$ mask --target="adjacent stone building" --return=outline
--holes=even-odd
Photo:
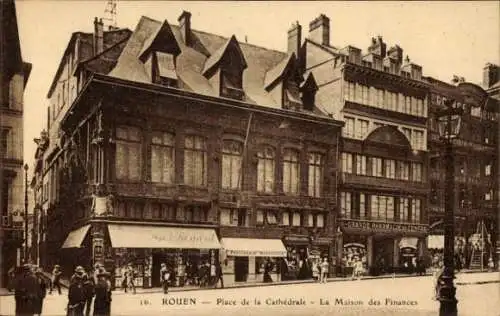
[[[351,46],[342,48],[331,45],[328,16],[321,15],[309,24],[309,34],[301,50],[305,73],[313,73],[319,88],[316,99],[322,110],[345,123],[341,140],[341,154],[342,172],[339,181],[339,209],[337,258],[339,266],[349,268],[360,259],[371,274],[397,271],[413,258],[424,255],[428,228],[427,214],[428,186],[427,171],[428,165],[427,130],[428,84],[422,80],[422,67],[410,61],[408,57],[404,58],[402,48],[396,45],[389,48],[380,36],[372,39],[367,51]]]
[[[23,167],[23,115],[24,107],[23,100],[24,90],[31,72],[32,64],[23,61],[21,51],[17,22],[15,2],[11,0],[0,1],[0,14],[1,18],[0,25],[0,42],[2,46],[0,52],[0,188],[0,208],[1,212],[0,239],[0,287],[5,287],[8,270],[21,263],[22,244],[24,239],[23,232],[23,217],[25,209],[24,202],[24,181],[25,177]]]

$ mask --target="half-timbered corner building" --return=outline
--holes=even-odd
[[[274,281],[297,276],[293,262],[304,261],[309,256],[332,258],[335,221],[338,141],[343,124],[325,113],[316,103],[317,82],[313,73],[305,71],[298,53],[301,43],[300,31],[293,27],[288,34],[288,52],[280,52],[240,42],[234,36],[227,38],[191,29],[191,14],[183,12],[177,25],[142,17],[112,66],[102,54],[81,65],[75,73],[78,80],[78,95],[60,122],[61,142],[64,149],[64,166],[61,172],[61,205],[66,205],[62,216],[70,228],[57,235],[62,246],[61,257],[68,265],[102,263],[114,274],[115,285],[120,286],[123,267],[131,263],[138,271],[138,284],[145,287],[158,286],[160,265],[165,262],[175,273],[174,285],[183,286],[200,264],[213,264],[221,260],[226,285],[235,282],[262,282],[265,263],[272,262],[272,277]]]

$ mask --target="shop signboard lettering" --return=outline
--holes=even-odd
[[[346,228],[363,229],[376,231],[393,232],[412,232],[427,233],[428,229],[427,225],[410,224],[402,223],[394,223],[372,222],[368,221],[346,220],[342,220],[342,226]]]
[[[191,242],[213,242],[215,235],[211,234],[196,234],[185,232],[178,232],[170,231],[160,235],[158,234],[152,234],[152,238],[157,241],[165,241],[170,242],[174,241]]]
[[[279,251],[275,251],[255,250],[226,250],[226,254],[229,256],[233,256],[264,257],[286,257],[286,253]]]

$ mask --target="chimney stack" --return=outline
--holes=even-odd
[[[397,45],[391,47],[387,53],[388,56],[396,61],[398,65],[401,65],[403,60],[403,49]]]
[[[184,42],[186,46],[190,46],[191,42],[191,13],[187,11],[183,11],[181,15],[179,16],[178,20],[180,29]]]
[[[386,57],[386,43],[383,42],[382,36],[377,36],[377,38],[372,38],[372,43],[369,47],[368,50],[369,52],[380,56],[382,59]]]
[[[317,43],[328,46],[330,45],[330,19],[326,15],[322,14],[318,17],[309,23],[309,33],[308,38]]]
[[[95,16],[94,23],[94,55],[97,55],[101,53],[104,49],[104,40],[103,38],[104,28],[102,19],[97,20],[99,19]]]
[[[487,63],[484,68],[483,71],[483,85],[485,88],[489,88],[499,81],[500,79],[500,67],[497,65],[491,63]]]
[[[296,23],[292,25],[288,32],[288,47],[287,51],[290,56],[293,53],[295,53],[296,58],[299,58],[299,52],[301,45],[301,38],[302,28],[298,21]]]

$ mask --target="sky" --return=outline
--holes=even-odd
[[[330,44],[339,48],[350,45],[366,50],[373,36],[382,35],[388,47],[398,44],[413,62],[423,66],[423,74],[449,82],[454,74],[474,83],[481,83],[483,67],[488,61],[499,65],[500,47],[500,3],[495,1],[423,2],[383,1],[363,2],[322,1],[306,2],[263,1],[253,2],[225,2],[129,1],[117,0],[117,26],[134,29],[142,15],[162,21],[166,19],[170,24],[178,24],[177,19],[183,10],[192,12],[192,28],[228,37],[234,34],[238,40],[261,46],[282,51],[286,50],[288,30],[296,20],[302,25],[303,37],[307,36],[310,22],[322,13],[330,18]],[[18,22],[23,60],[34,64],[25,92],[24,135],[24,160],[32,167],[36,147],[33,141],[46,126],[48,101],[45,97],[71,35],[74,31],[93,32],[93,17],[105,17],[106,0],[74,1],[16,0]]]

